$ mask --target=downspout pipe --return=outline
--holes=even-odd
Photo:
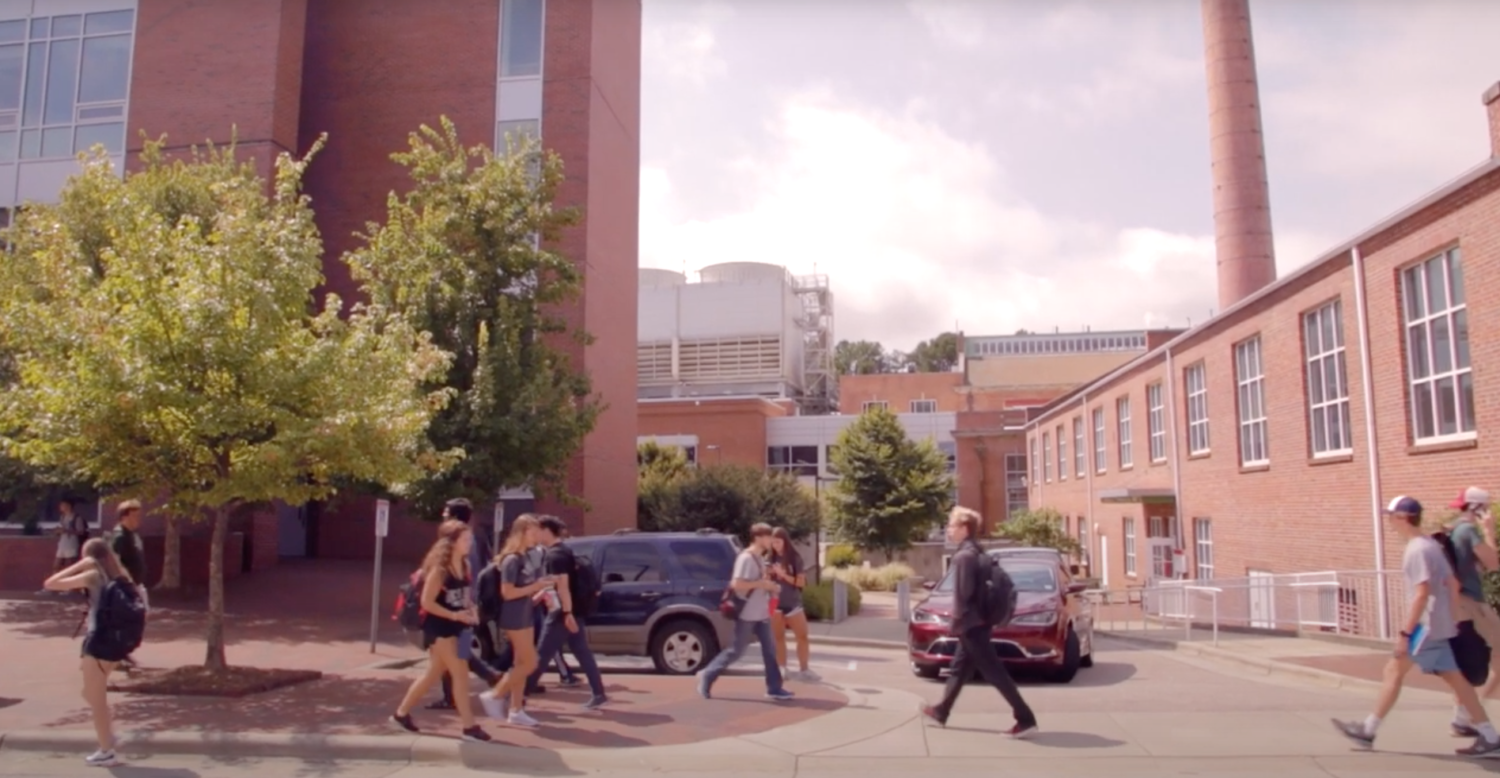
[[[1365,269],[1361,251],[1357,243],[1351,250],[1352,268],[1355,275],[1355,289],[1358,336],[1360,340],[1360,355],[1370,493],[1370,505],[1377,577],[1377,600],[1380,616],[1380,635],[1382,639],[1390,638],[1391,620],[1386,582],[1386,557],[1383,519],[1378,438],[1375,416],[1375,408]]]
[[[1171,471],[1178,537],[1174,540],[1183,544],[1184,553],[1187,545],[1185,537],[1189,529],[1183,508],[1182,481],[1180,466],[1180,452],[1178,436],[1175,371],[1172,351],[1168,347],[1165,351],[1166,394],[1165,410],[1170,420],[1167,426],[1168,436],[1170,440],[1169,465]],[[1181,578],[1188,577],[1185,569],[1181,574]],[[1182,558],[1186,559],[1185,552]]]
[[[1098,526],[1095,514],[1094,485],[1094,453],[1092,449],[1092,420],[1089,412],[1088,395],[1085,391],[1081,398],[1080,421],[1089,431],[1085,439],[1090,442],[1090,449],[1084,452],[1084,458],[1086,478],[1086,504],[1089,508],[1086,520],[1090,524],[1088,536],[1089,544],[1088,554],[1090,565],[1089,572],[1092,576],[1095,566],[1093,549],[1098,533]],[[1101,587],[1108,589],[1109,581],[1101,581]],[[1075,451],[1075,464],[1079,454]],[[1078,442],[1075,437],[1075,448]]]

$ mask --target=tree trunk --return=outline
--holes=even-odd
[[[210,553],[208,623],[205,665],[208,669],[220,670],[226,667],[224,632],[224,568],[223,561],[229,518],[227,506],[220,506],[214,511]]]
[[[176,517],[168,515],[165,521],[164,549],[161,575],[157,584],[157,589],[168,590],[175,590],[180,588],[181,582],[181,543],[180,526]]]

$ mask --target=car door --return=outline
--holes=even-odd
[[[646,627],[652,613],[668,592],[669,581],[663,558],[655,543],[648,540],[622,540],[604,544],[596,560],[601,584],[601,591],[597,611],[590,621],[589,638],[601,653],[620,654],[638,654],[644,652],[647,640]]]

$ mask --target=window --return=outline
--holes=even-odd
[[[544,15],[545,5],[544,0],[503,0],[501,30],[501,78],[541,76],[542,66]]]
[[[733,549],[720,538],[706,538],[702,539],[680,540],[671,541],[668,545],[669,550],[684,574],[692,581],[726,581],[731,578],[735,556]]]
[[[1194,519],[1195,557],[1196,570],[1195,577],[1200,580],[1211,580],[1213,576],[1213,550],[1211,526],[1210,520],[1205,518]]]
[[[951,473],[956,472],[956,443],[952,442],[939,442],[936,446],[940,452],[944,455],[946,462],[947,472]]]
[[[937,405],[936,400],[929,399],[910,400],[910,412],[914,414],[929,414],[937,412]]]
[[[1133,465],[1130,400],[1128,396],[1117,399],[1118,453],[1118,462],[1121,469],[1128,468]]]
[[[1038,455],[1038,442],[1037,437],[1033,436],[1030,442],[1030,483],[1035,484],[1040,483],[1039,470],[1040,464],[1040,458]]]
[[[824,447],[824,470],[828,473],[837,476],[839,472],[834,463],[834,457],[837,447],[835,444],[830,444]]]
[[[696,466],[698,462],[697,451],[697,446],[695,445],[682,446],[682,450],[687,461],[690,466]]]
[[[1065,434],[1065,429],[1063,425],[1058,425],[1055,431],[1057,446],[1057,472],[1059,481],[1066,479],[1066,473],[1068,472],[1067,441]]]
[[[1306,368],[1310,443],[1313,457],[1345,453],[1352,451],[1352,439],[1344,337],[1342,327],[1341,302],[1337,300],[1304,315],[1304,349]]]
[[[662,560],[656,546],[648,542],[629,541],[609,544],[605,546],[601,563],[601,580],[603,584],[618,583],[652,583],[665,582],[667,578]]]
[[[33,159],[67,159],[100,143],[111,153],[122,153],[125,146],[125,119],[135,18],[133,9],[96,13],[64,15],[0,22],[0,162]]]
[[[1079,515],[1077,527],[1077,540],[1079,548],[1078,556],[1080,563],[1084,569],[1084,574],[1087,575],[1091,562],[1091,553],[1089,541],[1089,535],[1087,523],[1087,517]]]
[[[1022,454],[1007,454],[1005,458],[1006,476],[1006,517],[1014,516],[1016,512],[1026,510],[1029,506],[1029,499],[1026,487],[1026,457]]]
[[[1073,419],[1074,452],[1076,476],[1082,479],[1086,474],[1086,454],[1083,419],[1079,416]]]
[[[1206,371],[1204,363],[1200,362],[1186,368],[1184,372],[1185,383],[1189,454],[1201,454],[1208,453],[1210,448],[1208,404],[1207,399]]]
[[[1107,466],[1107,452],[1105,438],[1105,413],[1103,407],[1093,410],[1093,436],[1095,468],[1098,473],[1104,473]]]
[[[808,446],[771,446],[767,448],[767,469],[774,472],[785,472],[800,476],[818,476],[818,467],[819,447],[815,445]]]
[[[1264,399],[1264,373],[1261,352],[1261,341],[1259,335],[1234,346],[1239,423],[1240,459],[1242,465],[1258,465],[1270,461],[1267,446],[1267,423]]]
[[[1413,439],[1425,441],[1472,434],[1476,430],[1465,291],[1459,250],[1455,248],[1402,272]]]
[[[1042,433],[1042,455],[1043,481],[1050,482],[1052,477],[1051,466],[1051,433]]]
[[[503,151],[508,149],[513,145],[519,148],[526,139],[537,140],[540,136],[540,121],[533,119],[513,120],[497,122],[497,135],[494,147],[497,151]]]
[[[1165,439],[1166,435],[1165,426],[1165,412],[1163,398],[1163,388],[1161,383],[1155,383],[1147,386],[1149,453],[1152,462],[1160,462],[1166,459]]]
[[[1126,575],[1134,577],[1137,573],[1136,538],[1135,519],[1126,517],[1124,521],[1124,540],[1123,544],[1124,562],[1124,568]]]
[[[862,403],[862,412],[869,412],[873,410],[888,410],[888,404],[886,401],[878,400],[873,400],[871,401],[866,401]]]

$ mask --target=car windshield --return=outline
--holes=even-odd
[[[1049,566],[1037,563],[1035,559],[1023,559],[1000,557],[1001,566],[1010,574],[1018,592],[1053,593],[1058,591],[1056,572]],[[951,568],[933,592],[952,594],[954,583],[954,573]]]

